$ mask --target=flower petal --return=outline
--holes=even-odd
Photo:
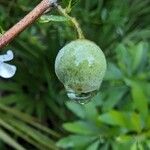
[[[16,66],[7,64],[5,63],[1,63],[0,66],[0,76],[4,78],[9,78],[13,77],[16,71]]]
[[[0,62],[3,62],[12,60],[14,57],[13,52],[10,50],[8,50],[6,54],[2,55],[0,55]]]

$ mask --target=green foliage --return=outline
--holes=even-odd
[[[136,44],[131,42],[128,44],[119,44],[116,48],[116,56],[117,61],[116,65],[111,62],[110,64],[111,70],[112,68],[111,75],[109,68],[105,79],[107,82],[107,92],[104,87],[104,91],[101,92],[102,96],[100,97],[99,95],[90,103],[85,106],[79,106],[73,103],[67,103],[67,107],[76,115],[81,119],[78,121],[66,123],[63,126],[65,130],[71,132],[72,136],[77,136],[92,137],[96,140],[91,140],[84,143],[84,146],[82,142],[77,145],[75,143],[68,145],[68,143],[73,142],[69,135],[67,138],[62,139],[58,142],[58,146],[65,148],[71,147],[77,149],[88,149],[89,146],[93,145],[102,149],[105,144],[109,144],[109,148],[110,147],[115,150],[120,148],[124,146],[126,150],[127,149],[139,149],[136,147],[140,147],[144,149],[148,148],[146,141],[150,138],[149,119],[150,111],[149,113],[148,107],[150,102],[149,99],[149,90],[150,90],[148,81],[149,77],[147,68],[150,64],[149,64],[147,56],[149,55],[149,48],[147,43],[143,42]],[[147,91],[142,87],[146,86]],[[141,55],[139,57],[139,50]],[[137,50],[137,54],[135,53]]]
[[[60,135],[50,129],[47,128],[41,125],[33,118],[16,110],[10,108],[0,104],[0,116],[1,114],[0,123],[0,139],[9,145],[13,147],[18,150],[23,150],[27,149],[23,147],[14,140],[14,137],[16,140],[20,137],[34,146],[39,149],[57,149],[54,142],[49,136],[50,135],[58,138]],[[12,134],[13,132],[13,137],[9,137],[11,136],[4,130],[9,130]],[[14,134],[18,136],[16,139],[14,135]],[[42,139],[44,140],[41,140]]]
[[[9,80],[0,80],[0,150],[10,149],[10,146],[18,150],[28,149],[53,150],[57,149],[90,150],[124,150],[128,149],[133,150],[146,150],[150,149],[150,110],[149,112],[150,103],[150,46],[149,42],[150,38],[150,4],[149,0],[110,0],[88,0],[84,1],[78,0],[61,0],[60,4],[66,7],[66,11],[78,19],[87,39],[91,40],[98,44],[106,55],[108,66],[107,72],[100,92],[93,98],[91,103],[82,106],[67,100],[66,94],[62,85],[58,80],[54,71],[54,64],[55,58],[59,50],[67,43],[77,38],[76,33],[68,21],[55,10],[41,17],[42,18],[26,30],[9,45],[5,49],[12,49],[15,54],[15,59],[13,63],[17,66],[17,73],[15,77]],[[32,9],[39,1],[19,0],[5,1],[7,0],[1,0],[0,9],[0,32],[1,34],[14,24]]]

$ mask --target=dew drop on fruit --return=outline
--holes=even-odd
[[[76,93],[73,91],[67,91],[67,96],[72,100],[76,102],[81,104],[85,104],[89,102],[91,99],[92,101],[92,99],[97,92],[97,90],[96,90],[94,91],[93,91],[85,93]]]

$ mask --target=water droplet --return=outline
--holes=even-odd
[[[92,98],[93,97],[94,97],[97,92],[97,90],[96,90],[94,91],[93,91],[85,93],[76,93],[73,91],[67,91],[67,96],[72,100],[76,102],[81,104],[85,104],[89,102]]]

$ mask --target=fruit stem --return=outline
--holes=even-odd
[[[73,25],[75,27],[78,34],[79,39],[84,39],[85,38],[83,34],[83,32],[77,20],[75,19],[77,18],[72,17],[69,15],[68,14],[65,9],[64,9],[59,5],[55,4],[55,5],[60,13],[68,19]]]

